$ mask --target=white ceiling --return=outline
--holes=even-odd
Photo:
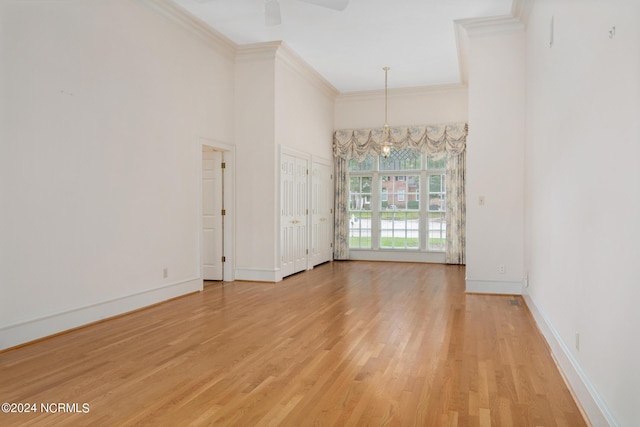
[[[265,0],[172,0],[177,4],[239,45],[282,40],[340,92],[348,92],[380,89],[384,87],[384,66],[392,67],[388,76],[389,88],[410,87],[460,83],[460,75],[454,21],[463,19],[510,15],[513,0],[351,0],[345,10],[338,11],[296,0],[280,0],[282,25],[266,27],[264,17]]]

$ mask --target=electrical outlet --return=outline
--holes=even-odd
[[[498,270],[500,274],[505,274],[505,266],[504,264],[500,264],[498,267]]]
[[[527,273],[524,279],[524,286],[525,288],[529,287],[529,277],[528,273]]]
[[[166,278],[164,279],[168,278],[168,268],[164,268],[163,271],[163,278]]]
[[[577,331],[575,334],[575,347],[578,352],[580,349],[580,335]]]

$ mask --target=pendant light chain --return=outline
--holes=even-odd
[[[388,125],[387,117],[388,113],[388,81],[387,77],[390,67],[384,67],[383,69],[385,72],[385,89],[384,93],[385,103],[385,120],[383,130],[382,153],[383,157],[386,158],[389,156],[392,146],[391,138],[390,133],[390,129]]]
[[[391,68],[387,67],[384,67],[385,75],[385,124],[387,124],[388,123],[387,118],[387,113],[388,109],[387,104],[387,76],[388,70]]]

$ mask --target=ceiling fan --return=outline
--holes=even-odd
[[[267,26],[273,26],[281,24],[281,18],[280,5],[278,0],[265,0],[265,22]],[[347,7],[349,0],[297,0],[304,2],[331,9],[341,11]]]

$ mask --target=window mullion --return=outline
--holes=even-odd
[[[428,176],[426,171],[422,170],[420,173],[421,186],[420,187],[420,203],[419,208],[420,223],[419,228],[420,226],[420,250],[424,251],[428,250],[428,193],[429,189]]]
[[[380,192],[381,188],[379,174],[376,170],[372,175],[372,189],[371,212],[371,246],[373,250],[379,250],[380,234],[380,229],[379,225],[380,219],[380,203],[381,205]]]

